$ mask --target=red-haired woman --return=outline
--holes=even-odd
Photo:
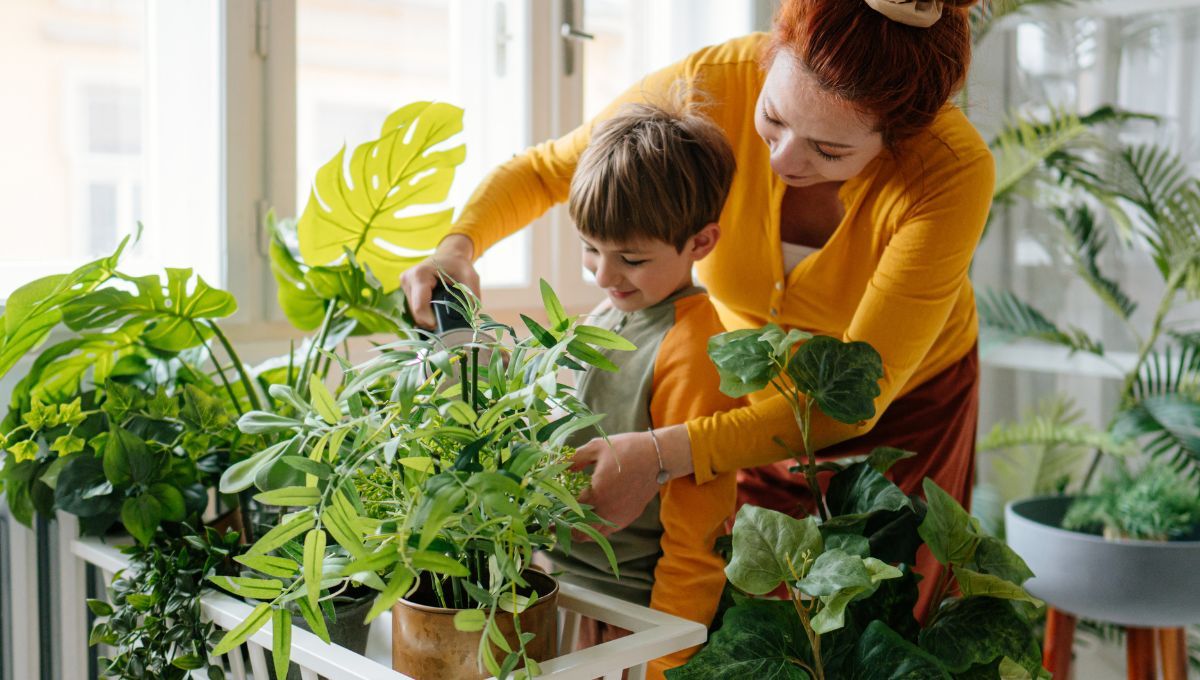
[[[985,142],[950,99],[964,83],[970,60],[969,0],[784,0],[771,34],[756,34],[702,50],[635,85],[600,118],[624,102],[661,97],[681,79],[704,93],[708,113],[727,135],[738,159],[737,175],[720,221],[723,236],[713,253],[698,266],[698,278],[708,289],[728,329],[756,327],[769,323],[872,344],[881,354],[885,371],[874,420],[850,427],[816,415],[809,442],[825,457],[842,457],[889,445],[919,453],[893,466],[890,476],[908,493],[921,493],[921,480],[928,476],[966,505],[972,484],[978,396],[977,319],[968,270],[990,206],[995,166]],[[562,138],[541,144],[495,170],[473,195],[456,226],[430,261],[405,273],[404,287],[419,319],[431,321],[428,303],[437,265],[478,290],[478,278],[470,263],[486,249],[565,199],[577,159],[589,140],[590,122]],[[800,451],[800,436],[791,411],[782,398],[763,392],[746,407],[655,431],[670,476],[693,474],[700,484],[720,472],[741,469],[739,500],[798,514],[810,498],[800,476],[789,473],[776,437]],[[658,491],[659,460],[650,434],[632,432],[581,447],[576,460],[595,465],[590,498],[600,514],[623,526],[639,515]],[[928,554],[918,559],[926,599],[938,572]]]

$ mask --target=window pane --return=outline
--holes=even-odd
[[[20,106],[0,106],[0,147],[5,150],[0,170],[0,200],[7,214],[0,228],[0,301],[17,286],[46,274],[63,272],[111,251],[121,238],[134,232],[138,219],[146,218],[143,241],[128,253],[122,268],[133,273],[160,272],[164,266],[193,267],[215,285],[221,284],[219,201],[217,74],[217,5],[213,3],[163,3],[144,0],[30,0],[6,4],[0,27],[0,80],[8,91],[20,93]]]
[[[520,14],[524,3],[412,0],[299,0],[297,7],[297,85],[298,212],[308,203],[311,183],[319,167],[330,160],[344,143],[348,149],[377,136],[387,114],[407,103],[424,100],[446,101],[464,108],[464,132],[459,136],[467,146],[467,161],[459,167],[448,204],[460,207],[487,171],[529,145],[525,122],[525,38]],[[492,248],[478,265],[485,287],[517,287],[530,285],[530,237],[526,230]]]

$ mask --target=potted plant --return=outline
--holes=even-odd
[[[253,411],[240,420],[243,431],[278,433],[290,445],[256,455],[257,462],[227,473],[226,480],[252,477],[250,466],[262,468],[274,458],[300,472],[295,485],[259,493],[259,502],[292,509],[239,560],[261,571],[296,577],[291,581],[249,577],[217,581],[232,592],[261,601],[252,614],[217,645],[217,654],[232,649],[272,618],[280,632],[291,622],[286,603],[296,602],[303,617],[320,634],[315,617],[324,590],[355,582],[379,590],[367,620],[397,607],[395,630],[410,630],[411,609],[434,609],[457,630],[467,633],[468,648],[436,647],[436,674],[459,677],[506,675],[522,663],[530,673],[537,673],[537,643],[553,655],[554,615],[540,631],[517,616],[553,595],[554,587],[535,584],[544,575],[528,572],[534,551],[568,543],[573,530],[608,545],[591,525],[600,519],[575,500],[587,478],[569,471],[567,436],[598,421],[557,379],[558,369],[582,362],[604,365],[594,347],[623,345],[617,336],[566,317],[552,290],[542,284],[550,329],[526,318],[532,336],[524,338],[481,313],[469,290],[459,287],[456,307],[472,324],[474,341],[448,349],[437,336],[421,332],[381,347],[378,357],[356,367],[345,366],[336,390],[313,377],[308,398],[288,394],[293,416]],[[448,627],[422,623],[420,638],[394,640],[401,644],[445,643]],[[393,655],[401,665],[410,664],[415,655],[400,648]],[[429,670],[408,665],[399,670],[420,676]],[[286,664],[286,649],[276,647],[276,664]]]
[[[846,464],[818,462],[806,442],[813,408],[844,423],[872,418],[882,370],[880,356],[867,344],[768,327],[736,331],[712,338],[708,350],[722,377],[722,390],[733,397],[772,386],[792,405],[805,446],[800,467],[815,491],[818,515],[798,519],[750,505],[740,509],[733,528],[733,555],[726,572],[737,594],[707,646],[685,666],[666,672],[669,678],[726,678],[748,672],[784,678],[1041,678],[1041,652],[1028,617],[1041,604],[1020,586],[1031,574],[1023,561],[1000,540],[990,536],[952,498],[928,479],[924,487],[926,500],[905,494],[884,475],[892,463],[913,454],[883,447],[863,461]],[[935,593],[936,607],[923,627],[912,614],[917,600],[916,577],[910,568],[922,543],[947,567]],[[758,599],[784,586],[788,599]],[[825,493],[816,476],[831,473]]]

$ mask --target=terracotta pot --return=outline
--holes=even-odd
[[[437,607],[402,599],[392,609],[392,656],[394,669],[418,680],[451,678],[464,680],[490,678],[490,673],[480,669],[477,656],[481,632],[461,632],[454,627],[453,616],[460,610]],[[533,632],[535,636],[526,647],[530,656],[540,662],[557,656],[557,606],[558,584],[553,578],[541,572],[526,571],[524,577],[538,594],[538,602],[518,616],[521,632]],[[506,612],[496,612],[495,620],[512,649],[518,649],[518,639],[513,626],[512,615]],[[493,644],[492,652],[501,663],[505,653]],[[427,586],[422,585],[411,599],[419,600]]]

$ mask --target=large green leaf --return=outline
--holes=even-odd
[[[121,509],[121,520],[131,535],[144,545],[148,544],[163,518],[163,507],[156,497],[149,493],[145,493],[125,499]]]
[[[877,351],[866,342],[844,342],[828,336],[816,336],[799,347],[787,365],[788,373],[798,388],[817,404],[820,410],[833,419],[850,424],[871,419],[875,414],[874,399],[880,395],[879,381],[883,376],[882,360]]]
[[[820,597],[823,607],[810,621],[814,631],[822,635],[844,627],[846,608],[851,602],[868,597],[874,593],[881,581],[902,577],[902,571],[875,559],[849,555],[839,550],[828,550],[818,557],[807,577],[799,582],[798,588],[808,594]]]
[[[0,343],[0,376],[5,375],[17,361],[31,353],[44,342],[52,330],[63,318],[63,306],[94,290],[112,277],[120,257],[132,237],[125,237],[113,255],[90,262],[65,275],[54,275],[33,281],[12,292],[5,300],[3,322],[3,337]]]
[[[923,484],[928,505],[928,510],[924,520],[919,528],[919,532],[935,557],[943,564],[964,564],[973,558],[982,535],[982,531],[977,520],[973,518],[948,494],[930,479],[926,478]]]
[[[933,622],[920,633],[919,640],[920,646],[940,659],[952,673],[960,673],[977,664],[987,664],[1006,656],[1031,670],[1041,664],[1041,654],[1032,625],[1019,614],[1008,601],[989,597],[972,597],[953,601],[938,612]]]
[[[132,355],[137,351],[145,325],[140,323],[131,323],[109,332],[85,333],[58,346],[61,351],[41,369],[39,376],[31,392],[32,398],[44,401],[61,401],[80,391],[83,379],[92,371],[91,380],[98,385],[103,384],[122,358]]]
[[[1045,604],[1040,600],[1033,597],[1019,585],[999,577],[956,566],[953,571],[963,597],[984,596],[1028,602],[1039,607]]]
[[[349,253],[371,268],[388,292],[398,288],[400,273],[426,256],[446,234],[452,215],[452,209],[398,216],[402,209],[445,201],[457,167],[466,157],[463,145],[442,150],[435,148],[462,130],[462,110],[446,103],[417,102],[398,109],[385,120],[379,138],[356,147],[347,167],[344,162],[345,148],[318,170],[310,199],[298,223],[300,250],[304,262],[318,267],[335,263]]]
[[[776,511],[745,504],[737,513],[733,534],[733,558],[725,571],[731,583],[742,590],[754,594],[764,594],[772,591],[782,582],[794,582],[801,572],[803,563],[821,553],[823,542],[815,519],[810,516],[800,521]]]
[[[1186,464],[1200,474],[1200,400],[1191,394],[1181,393],[1148,396],[1117,414],[1110,432],[1119,440],[1130,441],[1147,435],[1151,438],[1146,450],[1152,455],[1169,457],[1179,464]]]
[[[853,680],[950,680],[950,675],[936,657],[905,639],[881,621],[873,621],[867,627],[859,641],[852,662]]]
[[[121,277],[136,286],[137,294],[115,288],[104,288],[80,297],[64,307],[64,322],[75,331],[110,326],[123,319],[148,324],[141,340],[147,345],[166,352],[177,352],[201,344],[212,332],[198,322],[231,316],[237,309],[236,299],[227,292],[210,287],[199,275],[191,285],[192,269],[168,268],[166,284],[156,275]]]
[[[833,520],[848,520],[842,516],[864,519],[870,514],[877,511],[894,511],[913,506],[903,491],[868,462],[860,462],[852,465],[836,473],[830,481],[826,497]]]
[[[1022,558],[1003,541],[991,536],[981,536],[972,560],[968,566],[981,572],[995,576],[1017,585],[1021,585],[1034,575]]]
[[[135,484],[148,484],[158,471],[159,460],[147,450],[146,443],[136,435],[121,427],[115,425],[110,432],[106,442],[103,460],[104,471],[110,482],[119,488]]]
[[[685,666],[667,671],[665,676],[670,680],[727,680],[731,678],[752,678],[756,680],[809,680],[810,676],[796,663],[808,657],[807,638],[791,601],[749,600],[725,612],[722,626],[702,649]]]
[[[708,343],[708,353],[720,376],[720,391],[732,397],[740,397],[765,388],[778,370],[774,362],[772,344],[761,339],[763,331],[759,329],[745,329],[723,333],[712,337]]]

